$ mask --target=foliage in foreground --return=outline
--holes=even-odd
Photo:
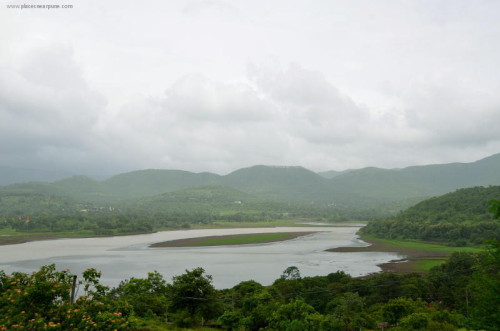
[[[130,317],[133,313],[132,307],[125,301],[110,300],[106,295],[107,288],[99,283],[100,274],[94,269],[89,269],[84,272],[82,284],[85,290],[85,295],[80,297],[72,304],[70,295],[74,276],[67,271],[56,271],[54,265],[44,266],[38,271],[31,274],[17,272],[8,276],[1,270],[0,275],[0,330],[24,329],[41,330],[45,329],[58,330],[103,330],[107,329],[114,330],[130,330]]]
[[[289,267],[271,286],[264,286],[254,281],[244,281],[230,289],[217,290],[213,287],[211,278],[199,267],[174,277],[170,284],[157,272],[149,273],[146,279],[133,278],[121,282],[119,286],[111,290],[99,283],[99,272],[90,268],[84,273],[82,284],[85,295],[71,304],[70,295],[73,276],[67,271],[56,271],[54,265],[45,266],[33,274],[15,273],[9,276],[0,273],[0,329],[9,330],[16,328],[65,330],[69,329],[94,330],[135,330],[140,323],[142,330],[147,330],[144,325],[164,325],[164,328],[213,326],[229,330],[372,330],[382,327],[395,330],[455,330],[461,327],[492,330],[500,330],[500,280],[499,276],[500,244],[494,241],[486,251],[478,254],[454,253],[445,264],[434,268],[426,275],[412,274],[401,275],[389,273],[378,274],[365,279],[354,278],[340,271],[324,276],[302,277],[297,267]]]

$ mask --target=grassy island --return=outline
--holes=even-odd
[[[208,246],[234,245],[255,244],[267,243],[294,239],[303,236],[312,234],[317,232],[281,232],[279,233],[262,233],[240,234],[233,235],[213,236],[195,238],[191,238],[167,241],[153,244],[149,247],[185,247]]]

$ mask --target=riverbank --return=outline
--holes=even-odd
[[[370,236],[362,236],[361,239],[370,245],[363,247],[341,247],[326,250],[332,252],[384,252],[397,253],[401,258],[379,265],[383,272],[407,273],[414,272],[425,272],[444,262],[449,255],[454,251],[477,252],[481,249],[470,247],[453,247],[423,242],[381,239]],[[243,234],[182,239],[155,243],[149,247],[181,247],[256,244],[261,244],[289,240],[314,233],[317,231],[308,231],[306,232],[285,232],[269,234]],[[96,238],[105,236],[97,236],[89,231],[54,233],[34,233],[20,234],[4,229],[0,234],[0,245],[11,245],[37,241],[73,238]],[[318,224],[306,224],[313,230]],[[119,234],[118,236],[136,235],[134,234]],[[224,225],[219,225],[220,228],[228,228]]]
[[[48,235],[21,235],[11,236],[3,235],[5,236],[0,236],[0,246],[5,245],[21,244],[24,243],[32,241],[49,240],[58,239],[59,237]]]
[[[267,233],[262,233],[240,234],[232,235],[214,236],[191,238],[182,239],[167,241],[152,244],[148,247],[158,248],[156,247],[189,247],[233,245],[258,244],[268,243],[289,240],[308,235],[316,233],[317,232],[289,232]]]
[[[275,220],[277,221],[255,222],[241,222],[219,221],[208,224],[192,224],[189,229],[171,228],[161,228],[155,229],[154,233],[162,231],[169,231],[209,229],[253,228],[295,227],[359,227],[365,225],[365,223],[359,222],[323,223],[315,223],[311,221],[304,220],[299,222],[288,220]],[[73,232],[69,231],[65,232],[20,232],[10,229],[0,229],[0,246],[5,245],[20,244],[35,241],[60,239],[79,238],[95,238],[121,236],[143,234],[146,232],[128,233],[119,233],[108,235],[97,235],[91,230],[81,230]]]
[[[0,234],[0,246],[7,245],[21,244],[30,242],[39,241],[62,239],[95,238],[111,237],[126,236],[130,236],[151,233],[153,232],[145,232],[129,233],[109,235],[96,235],[90,231],[79,231],[77,232],[56,232],[34,233],[29,233],[23,234],[16,232],[9,234]]]
[[[379,265],[383,272],[406,273],[410,273],[414,272],[421,273],[428,271],[433,267],[439,265],[445,261],[449,255],[456,251],[473,252],[477,252],[481,249],[472,247],[453,247],[436,244],[411,241],[390,240],[375,238],[371,236],[362,236],[360,239],[368,243],[370,246],[360,247],[340,247],[326,250],[330,252],[390,252],[400,254],[403,258],[390,261],[386,263]]]

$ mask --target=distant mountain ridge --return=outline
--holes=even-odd
[[[357,193],[369,198],[387,200],[391,200],[399,198],[426,197],[440,195],[462,188],[481,186],[496,185],[500,184],[500,154],[496,154],[489,157],[470,163],[456,163],[433,165],[415,166],[399,169],[393,169],[367,168],[351,171],[335,177],[332,180],[336,187],[344,192]]]
[[[368,207],[407,200],[416,202],[428,197],[444,194],[462,188],[477,186],[500,185],[500,154],[496,154],[473,163],[455,163],[435,165],[415,166],[399,169],[366,168],[341,172],[328,172],[319,174],[302,167],[282,167],[258,165],[237,170],[224,176],[206,172],[200,173],[178,170],[141,170],[120,174],[102,181],[95,180],[84,176],[69,177],[52,183],[39,183],[35,182],[11,185],[0,188],[0,192],[23,192],[58,195],[69,197],[78,201],[99,202],[110,202],[154,196],[185,189],[214,185],[228,187],[259,198],[283,202]]]

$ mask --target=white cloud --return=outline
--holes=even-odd
[[[72,60],[71,50],[66,48],[47,48],[35,54],[17,70],[10,68],[0,68],[0,139],[3,143],[0,146],[3,161],[12,162],[18,166],[22,164],[39,164],[57,166],[57,163],[68,165],[74,165],[80,160],[73,157],[80,152],[86,153],[93,135],[94,128],[105,105],[105,99],[98,93],[90,89],[82,78],[79,69]]]
[[[285,164],[302,165],[315,170],[340,169],[370,166],[396,167],[434,162],[471,161],[500,151],[500,96],[500,68],[498,64],[500,25],[496,14],[500,8],[499,3],[491,1],[442,1],[438,2],[348,1],[323,2],[283,1],[155,1],[140,5],[128,0],[100,2],[89,0],[69,11],[48,13],[0,10],[0,35],[3,45],[0,55],[0,150],[2,165],[17,165],[32,162],[44,167],[65,167],[84,172],[88,169],[107,168],[110,172],[154,167],[223,172],[255,164]]]

